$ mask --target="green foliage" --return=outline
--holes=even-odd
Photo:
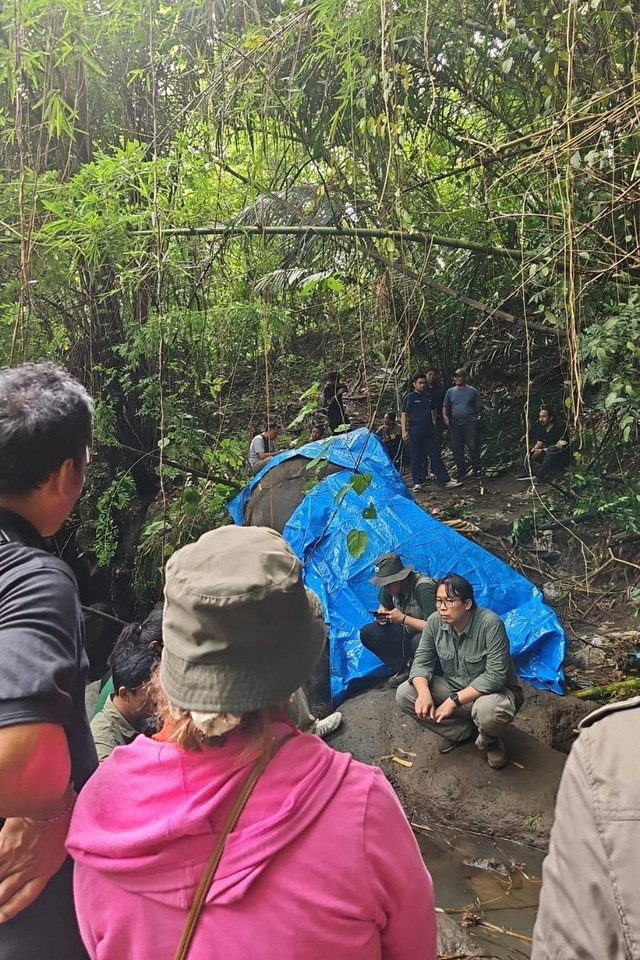
[[[123,513],[129,505],[135,495],[135,486],[132,476],[127,471],[118,474],[97,501],[97,513],[95,523],[95,536],[94,547],[99,565],[106,566],[114,557],[117,551],[119,538],[118,525],[119,514]]]
[[[603,478],[593,471],[588,474],[574,473],[574,489],[580,500],[572,509],[572,515],[576,517],[593,513],[605,520],[616,530],[640,533],[640,480],[620,481],[616,482]]]
[[[182,0],[146,5],[124,0],[84,5],[77,0],[23,0],[0,8],[0,122],[3,181],[0,185],[0,361],[55,357],[83,378],[96,398],[96,437],[105,454],[94,508],[101,563],[112,559],[132,482],[127,469],[136,454],[117,452],[121,444],[140,452],[136,466],[149,489],[163,476],[170,507],[146,525],[142,581],[156,584],[162,557],[202,523],[220,522],[225,490],[190,481],[179,495],[188,467],[234,481],[242,480],[249,429],[269,410],[294,428],[315,413],[319,365],[349,366],[372,403],[397,393],[418,354],[448,374],[461,362],[476,359],[485,376],[516,368],[508,405],[492,396],[483,427],[488,458],[517,441],[526,378],[569,369],[572,410],[578,411],[582,363],[588,400],[598,407],[597,434],[634,447],[640,414],[640,324],[634,284],[639,224],[632,193],[638,157],[637,26],[627,0],[489,3],[484,0],[445,0],[441,3],[322,0],[217,5],[214,24],[209,5]],[[383,239],[327,239],[304,229],[292,236],[203,235],[197,231],[211,223],[233,227],[366,226],[406,232]],[[537,324],[543,332],[499,321],[493,311],[506,306],[518,321]],[[326,451],[307,464],[312,488],[326,464]],[[364,475],[357,473],[339,495],[366,491]],[[630,516],[626,506],[605,492],[606,511]],[[156,465],[145,453],[158,451],[182,468]],[[425,231],[424,242],[407,241],[406,231]],[[431,245],[425,234],[434,234],[451,245]]]
[[[351,529],[347,535],[347,548],[352,557],[356,560],[363,554],[367,547],[369,538],[365,530]]]
[[[582,340],[582,349],[585,366],[585,382],[600,389],[600,404],[604,410],[610,411],[617,421],[617,432],[623,442],[638,441],[638,422],[640,418],[640,296],[633,291],[625,304],[609,304],[605,306],[603,319],[595,322],[586,330]]]
[[[135,577],[137,592],[141,598],[153,602],[161,592],[164,562],[180,547],[197,539],[207,531],[229,523],[229,517],[226,511],[229,489],[225,485],[193,477],[185,486],[174,491],[167,496],[166,511],[161,497],[156,503],[153,514],[143,529],[136,558]]]

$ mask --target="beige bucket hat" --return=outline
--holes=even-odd
[[[171,703],[189,711],[242,713],[260,709],[285,699],[309,677],[326,641],[326,630],[319,598],[304,587],[300,562],[284,539],[270,528],[230,526],[206,533],[196,542],[177,551],[167,563],[163,625],[164,646],[159,679]]]

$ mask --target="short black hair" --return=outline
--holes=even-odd
[[[395,411],[386,411],[384,415],[384,417],[388,417],[393,421],[395,421],[397,416]]]
[[[120,686],[133,690],[149,680],[155,666],[159,661],[163,644],[162,622],[163,608],[161,603],[154,607],[143,623],[134,622],[126,626],[117,638],[114,648],[108,660],[108,664],[112,669],[113,682],[116,694]],[[156,644],[152,649],[151,643]]]
[[[339,371],[335,370],[327,372],[327,379],[330,383],[331,382],[339,380]]]
[[[539,412],[546,411],[551,419],[555,419],[554,411],[550,405],[542,404],[539,409]]]
[[[112,674],[115,693],[122,687],[133,691],[149,681],[156,666],[160,659],[158,651],[153,650],[146,646],[134,643],[129,643],[121,646],[117,652],[112,655]]]
[[[420,370],[418,370],[413,374],[412,379],[412,383],[415,383],[419,378],[425,379],[425,375],[424,371]]]
[[[466,578],[454,573],[448,573],[445,577],[441,578],[436,581],[436,592],[439,586],[444,586],[448,598],[455,598],[463,601],[470,600],[475,605],[474,587]]]
[[[313,423],[311,428],[312,430],[314,429],[320,431],[324,433],[326,428],[325,428],[324,424],[317,422]]]
[[[78,467],[82,464],[92,440],[93,405],[90,397],[82,385],[58,365],[47,362],[0,370],[0,494],[24,495],[31,492],[44,484],[67,460],[72,459]]]

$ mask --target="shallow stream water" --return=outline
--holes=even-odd
[[[479,918],[483,923],[466,928],[478,946],[478,952],[506,960],[519,960],[530,955],[532,934],[538,901],[543,853],[536,849],[504,841],[428,825],[413,825],[426,864],[434,881],[436,906],[460,922],[467,912]],[[496,930],[486,924],[502,929]]]

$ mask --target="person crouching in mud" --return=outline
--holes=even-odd
[[[436,583],[436,612],[429,617],[414,658],[409,679],[398,687],[396,698],[402,712],[413,717],[420,724],[443,738],[438,752],[445,754],[474,739],[477,748],[486,753],[489,766],[499,770],[508,763],[508,752],[501,735],[524,702],[524,695],[509,650],[509,642],[503,622],[495,613],[476,604],[472,583],[460,576],[450,573]],[[442,676],[434,675],[439,664]]]

